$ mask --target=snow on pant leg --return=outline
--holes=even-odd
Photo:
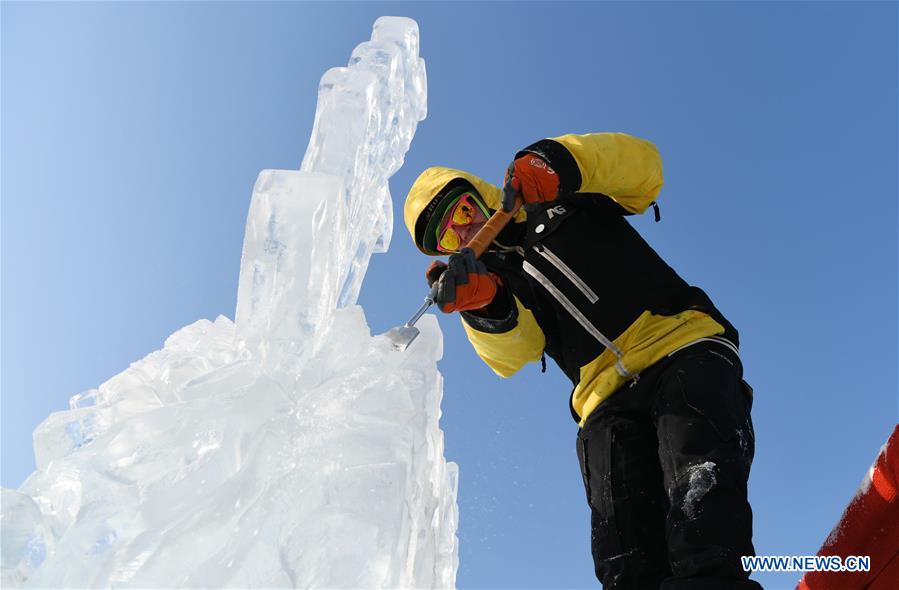
[[[693,345],[674,355],[659,378],[654,411],[660,444],[658,451],[668,495],[667,542],[673,576],[660,587],[664,590],[711,589],[761,589],[760,585],[748,579],[748,573],[742,570],[741,556],[755,555],[752,540],[752,514],[747,495],[747,483],[754,452],[754,433],[750,415],[752,400],[742,383],[742,368],[738,357],[726,347],[715,343]]]
[[[596,575],[605,590],[658,590],[661,581],[670,576],[665,539],[665,523],[667,503],[657,452],[658,441],[649,412],[638,413],[607,402],[597,416],[593,417],[578,435],[577,450],[591,513],[591,545]],[[620,396],[618,400],[631,401],[637,399]]]

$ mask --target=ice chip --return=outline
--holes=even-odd
[[[91,389],[71,397],[69,402],[71,410],[93,406],[97,404],[100,393],[98,389]]]

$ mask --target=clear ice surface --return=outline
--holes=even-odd
[[[387,179],[401,167],[418,122],[426,116],[426,72],[419,51],[417,23],[407,18],[385,17],[376,20],[371,40],[354,49],[348,67],[330,69],[321,79],[313,133],[300,169],[261,171],[253,192],[242,255],[235,322],[221,315],[213,322],[202,319],[172,334],[163,346],[96,388],[70,398],[70,409],[51,414],[33,433],[37,469],[18,490],[2,489],[2,587],[32,587],[454,587],[457,566],[457,466],[446,461],[439,424],[442,381],[435,364],[442,354],[442,336],[433,315],[420,320],[421,337],[404,353],[395,352],[385,338],[371,336],[362,309],[355,303],[371,254],[388,250],[393,220]]]

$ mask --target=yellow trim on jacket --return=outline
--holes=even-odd
[[[663,185],[663,174],[661,157],[656,147],[652,142],[623,133],[602,132],[583,135],[569,134],[552,139],[566,148],[576,161],[581,175],[581,186],[578,192],[601,193],[609,196],[631,213],[641,214],[658,197]]]
[[[700,338],[723,334],[725,328],[706,313],[694,310],[688,310],[671,316],[662,316],[646,311],[613,342],[623,351],[622,363],[630,373],[637,374],[656,363],[675,350]],[[572,394],[572,406],[581,418],[579,425],[583,427],[591,413],[607,398],[629,380],[616,370],[615,365],[619,359],[612,351],[607,349],[591,362],[580,368],[580,380]]]
[[[671,316],[656,315],[646,311],[613,342],[623,351],[623,364],[631,374],[637,374],[656,363],[675,350],[700,338],[723,334],[725,328],[706,313],[694,310],[688,310]],[[463,321],[463,327],[478,356],[499,376],[507,379],[526,364],[540,359],[545,348],[545,338],[532,313],[514,298],[519,311],[518,324],[506,333],[492,334],[478,331]],[[579,425],[583,427],[592,412],[605,400],[630,380],[618,373],[615,367],[618,357],[607,348],[597,358],[580,368],[580,379],[572,395],[572,406],[580,417]]]
[[[462,320],[463,327],[478,356],[498,375],[504,378],[510,377],[526,364],[541,359],[545,346],[545,337],[531,311],[524,307],[516,296],[515,301],[518,311],[518,321],[516,326],[507,332],[495,334],[478,331]]]

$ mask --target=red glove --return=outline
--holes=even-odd
[[[471,248],[464,248],[458,253],[450,256],[448,265],[438,261],[431,264],[426,272],[429,285],[438,284],[435,296],[435,302],[442,311],[448,313],[455,311],[468,311],[481,308],[489,304],[495,297],[500,280],[496,274],[488,272],[484,264],[476,259]]]
[[[520,194],[524,203],[538,203],[552,201],[557,198],[559,189],[559,177],[546,161],[533,154],[526,154],[513,161],[506,173],[504,184],[509,183],[511,176],[511,187]]]

